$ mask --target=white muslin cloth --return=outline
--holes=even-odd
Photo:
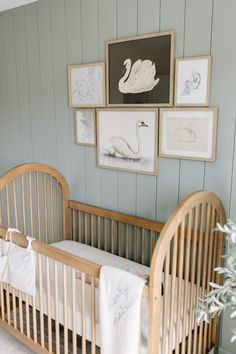
[[[142,291],[146,280],[126,271],[108,266],[102,266],[100,273],[99,309],[100,324],[101,354],[140,354],[140,339],[141,317],[141,307]]]

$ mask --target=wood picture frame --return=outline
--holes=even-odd
[[[160,109],[159,146],[159,156],[163,157],[206,161],[215,161],[216,155],[217,120],[218,110],[217,108],[171,108],[167,109]]]
[[[174,31],[169,31],[133,37],[129,37],[106,42],[106,85],[107,107],[146,107],[173,106],[174,76],[174,65],[176,34]]]
[[[158,110],[149,108],[145,109],[97,109],[97,166],[103,168],[152,175],[157,175],[157,165],[158,155],[157,151],[158,145]]]
[[[178,58],[176,59],[175,74],[175,106],[208,106],[210,97],[211,78],[212,56],[198,56],[194,57]]]
[[[78,108],[74,110],[74,123],[75,139],[75,143],[81,145],[92,146],[96,146],[96,110],[94,109],[85,108],[81,109],[82,108]]]
[[[72,107],[106,107],[105,75],[105,62],[100,62],[96,63],[71,65],[68,66],[68,92],[69,106]]]

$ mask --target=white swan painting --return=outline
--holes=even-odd
[[[142,152],[142,147],[140,133],[140,128],[147,127],[149,126],[143,121],[138,120],[136,123],[135,128],[136,132],[137,144],[136,149],[130,145],[128,141],[122,137],[118,136],[110,136],[109,140],[111,144],[111,148],[107,149],[105,149],[105,153],[106,155],[114,157],[123,159],[136,160],[140,160]]]
[[[156,174],[157,170],[157,119],[158,111],[155,109],[140,110],[142,109],[137,109],[130,110],[102,109],[97,111],[97,164],[99,167],[108,168],[132,172],[138,172],[148,174]]]
[[[139,59],[132,64],[131,59],[127,58],[124,62],[124,64],[126,71],[123,77],[119,81],[118,87],[120,92],[125,94],[129,93],[133,93],[135,94],[143,92],[150,91],[160,82],[160,77],[155,79],[156,73],[156,65],[150,60],[143,60]]]

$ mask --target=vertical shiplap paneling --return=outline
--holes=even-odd
[[[10,139],[10,135],[8,117],[7,97],[6,80],[6,72],[5,67],[6,63],[5,56],[4,42],[3,29],[3,24],[4,16],[0,14],[0,121],[1,125],[0,134],[0,146],[1,150],[0,157],[0,172],[2,173],[10,167],[11,163],[9,158],[10,154],[10,148],[11,144]]]
[[[156,214],[156,197],[157,177],[138,174],[137,177],[137,207],[136,211],[137,215],[155,220]],[[159,32],[160,6],[160,0],[138,0],[138,34],[151,33]],[[149,59],[144,57],[143,59]]]
[[[97,62],[99,58],[98,57],[99,52],[98,47],[98,40],[99,36],[98,29],[98,0],[81,0],[81,9],[82,31],[82,48],[83,62],[86,63]],[[101,205],[101,170],[96,167],[96,149],[93,147],[85,147],[86,165],[86,201],[90,204]]]
[[[45,151],[44,162],[49,164],[53,166],[53,167],[57,167],[57,153],[56,130],[56,125],[55,106],[54,97],[53,74],[52,46],[51,35],[51,30],[50,5],[48,1],[40,1],[36,4],[37,8],[38,37],[39,49],[39,53],[41,84],[42,115],[40,120],[41,120],[44,131],[44,147]]]
[[[71,199],[78,199],[82,202],[86,202],[86,189],[85,156],[85,147],[81,145],[76,144],[75,140],[74,111],[71,107],[69,110],[69,117],[68,121],[70,141],[70,148],[71,170]],[[67,52],[68,64],[78,64],[82,63],[82,44],[81,21],[81,0],[65,0],[66,31],[67,37]]]
[[[35,162],[44,162],[45,153],[44,150],[44,144],[42,140],[44,136],[44,131],[42,121],[42,107],[41,84],[41,76],[39,60],[39,45],[38,38],[37,15],[37,10],[36,3],[25,7],[25,23],[26,39],[27,61],[28,72],[29,90],[30,107],[30,111],[32,126],[32,136],[33,146],[32,144],[33,160]]]
[[[49,0],[50,7],[51,27],[52,48],[53,66],[54,94],[55,98],[56,127],[57,137],[57,155],[58,167],[61,173],[71,182],[70,167],[71,162],[69,144],[69,114],[67,94],[67,55],[66,40],[65,21],[64,0]]]
[[[232,170],[231,189],[230,202],[230,206],[229,215],[231,219],[231,220],[236,221],[236,116],[235,118],[235,122],[234,139],[234,150],[233,155]]]
[[[22,153],[21,160],[16,163],[28,162],[33,161],[32,146],[32,131],[30,111],[29,84],[28,72],[27,57],[26,35],[25,26],[25,12],[23,6],[14,10],[13,15],[14,34],[15,42],[16,68],[17,83],[18,99],[18,114],[20,126],[21,151]]]
[[[128,173],[120,172],[118,179],[118,189],[119,197],[118,206],[119,210],[131,214],[136,214],[136,207],[137,175],[133,173]],[[129,0],[129,7],[126,0],[118,0],[118,5],[117,10],[118,22],[117,26],[118,32],[118,38],[137,35],[137,0]]]
[[[4,41],[5,65],[6,76],[5,87],[7,95],[7,99],[5,103],[3,103],[7,105],[8,118],[9,130],[9,137],[10,145],[9,156],[11,164],[16,164],[21,158],[20,128],[19,122],[18,111],[18,95],[17,84],[16,67],[15,44],[14,35],[13,18],[13,14],[11,11],[7,11],[3,19],[3,39]]]
[[[184,56],[186,57],[190,56],[209,55],[211,50],[211,37],[212,15],[212,0],[198,0],[198,2],[191,0],[186,0],[186,18],[185,29]],[[181,160],[180,169],[180,177],[179,198],[180,200],[193,191],[202,190],[204,187],[204,177],[205,163],[200,161]],[[199,26],[199,18],[201,18],[201,26]],[[189,171],[191,171],[191,177],[190,179]]]
[[[235,42],[236,24],[235,20],[236,4],[235,0],[229,0],[226,7],[225,3],[219,0],[214,0],[212,43],[213,69],[212,76],[211,105],[219,107],[218,133],[217,150],[217,157],[215,163],[206,163],[205,182],[205,189],[215,191],[223,201],[226,208],[227,214],[229,211],[230,193],[232,170],[233,146],[235,122],[236,103],[235,99],[236,85],[236,47],[232,44]],[[224,22],[227,25],[223,26]]]
[[[105,44],[107,40],[114,39],[117,37],[117,0],[99,0],[98,5],[99,3],[99,61],[105,61]],[[113,170],[109,170],[103,169],[101,172],[101,205],[105,208],[116,210],[118,209],[118,172]]]
[[[161,221],[165,221],[170,214],[178,203],[179,183],[179,162],[177,159],[173,159],[159,158],[159,169],[157,183],[157,210],[156,219]],[[161,2],[161,16],[160,31],[176,30],[176,56],[183,57],[184,30],[185,16],[185,0],[166,0]]]

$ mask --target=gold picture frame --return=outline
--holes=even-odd
[[[170,108],[166,109],[160,109],[159,146],[159,157],[177,158],[182,159],[205,161],[215,161],[216,155],[217,122],[218,109],[216,108]]]
[[[103,168],[138,173],[152,175],[157,175],[158,159],[158,155],[157,151],[158,145],[158,110],[149,108],[123,109],[108,108],[106,109],[97,109],[97,166]]]
[[[100,62],[96,63],[71,65],[68,66],[68,98],[70,107],[78,107],[82,108],[93,107],[105,107],[106,105],[105,75],[105,62]]]

